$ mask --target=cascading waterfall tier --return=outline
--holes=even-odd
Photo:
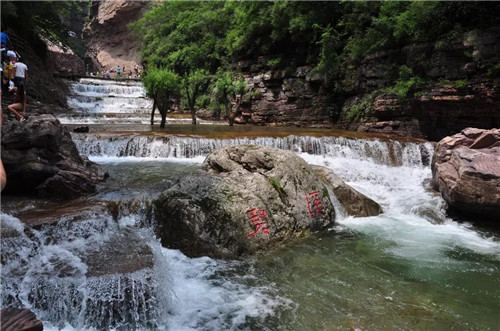
[[[81,154],[87,155],[91,157],[137,157],[160,158],[186,158],[203,157],[216,149],[231,145],[250,144],[272,147],[302,153],[340,158],[358,159],[363,160],[369,159],[378,164],[397,166],[403,165],[408,166],[428,166],[433,152],[433,146],[429,143],[404,142],[392,140],[351,139],[342,137],[328,137],[290,136],[282,138],[261,137],[252,138],[216,139],[167,136],[155,136],[133,135],[113,136],[88,134],[84,135],[73,134],[73,138]]]
[[[153,252],[159,249],[153,234],[147,229],[135,230],[128,228],[130,221],[126,219],[115,221],[104,212],[101,216],[84,215],[82,220],[61,219],[56,225],[36,230],[24,226],[18,219],[6,214],[2,214],[3,237],[2,242],[2,305],[6,307],[26,307],[34,311],[41,320],[49,321],[54,327],[63,328],[67,323],[78,329],[89,329],[108,330],[118,328],[135,329],[147,327],[154,329],[164,323],[161,315],[169,303],[170,291],[167,272],[161,262],[138,268],[131,268],[130,272],[116,272],[110,269],[111,260],[120,267],[123,263],[126,255],[142,246],[144,251],[150,245]],[[121,246],[112,243],[117,240],[133,246],[129,252],[123,250]],[[147,253],[140,258],[151,259],[151,253]],[[145,217],[134,214],[134,219],[139,220]],[[104,265],[97,265],[99,260],[105,261]]]

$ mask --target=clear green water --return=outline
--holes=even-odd
[[[424,261],[399,257],[386,253],[386,248],[392,244],[369,236],[344,230],[316,236],[258,256],[251,263],[263,282],[271,284],[281,296],[293,301],[290,309],[282,309],[275,318],[270,318],[268,327],[286,330],[350,330],[354,329],[373,330],[498,330],[500,306],[500,279],[499,264],[494,256],[480,255],[461,249],[450,248],[441,261]]]

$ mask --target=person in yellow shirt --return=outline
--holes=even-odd
[[[7,64],[4,65],[3,73],[5,77],[9,79],[9,80],[13,80],[15,74],[14,65],[12,62],[10,57],[8,57],[7,60]]]

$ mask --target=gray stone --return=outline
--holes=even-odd
[[[164,246],[180,249],[189,256],[206,255],[220,257],[233,257],[265,249],[307,232],[324,230],[334,223],[334,210],[328,195],[328,191],[322,182],[305,161],[292,152],[272,148],[242,145],[215,150],[206,159],[199,174],[183,177],[174,186],[167,190],[154,202],[155,206],[156,231]]]
[[[332,191],[348,215],[356,217],[361,217],[376,216],[382,213],[382,209],[379,204],[346,184],[346,183],[331,170],[325,167],[319,166],[311,166],[314,171]]]
[[[96,184],[103,181],[107,175],[100,166],[88,160],[88,158],[80,155],[66,128],[52,115],[42,115],[40,116],[32,116],[25,122],[10,121],[2,127],[2,159],[7,175],[7,185],[3,193],[30,194],[40,194],[65,199],[73,198],[96,191]]]

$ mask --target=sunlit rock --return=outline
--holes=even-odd
[[[174,186],[167,190],[155,201],[157,226],[156,231],[165,247],[181,249],[184,253],[192,256],[203,255],[222,257],[233,257],[268,248],[282,241],[296,237],[305,232],[324,230],[333,224],[335,213],[326,187],[306,162],[294,153],[273,148],[248,145],[241,145],[217,150],[208,155],[199,174],[181,178]]]
[[[500,129],[487,130],[467,128],[460,133],[443,139],[437,145],[432,162],[433,177],[432,182],[434,188],[440,192],[452,210],[465,215],[475,215],[475,218],[497,220],[500,213]]]

